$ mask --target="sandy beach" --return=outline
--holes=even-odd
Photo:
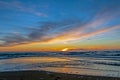
[[[5,72],[0,72],[0,80],[120,80],[120,78],[112,77],[99,76],[95,76],[83,75],[70,74],[60,73],[51,72],[45,71],[35,71],[31,70],[33,71],[19,71]]]

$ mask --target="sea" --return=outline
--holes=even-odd
[[[86,75],[101,76],[118,77],[120,77],[120,51],[84,51],[80,52],[0,52],[0,72],[13,71],[19,71],[30,70],[47,71],[63,73],[74,74]]]

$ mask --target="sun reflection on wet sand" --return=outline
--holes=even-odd
[[[3,62],[8,63],[43,63],[52,62],[56,62],[61,61],[59,62],[66,61],[71,61],[69,60],[64,58],[50,57],[27,57],[25,58],[18,58],[6,60],[1,60],[0,62],[1,62],[5,63]]]

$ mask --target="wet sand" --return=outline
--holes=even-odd
[[[0,72],[0,80],[120,80],[120,78],[110,77],[99,76],[95,76],[81,75],[71,74],[59,73],[44,71],[14,71],[10,72]]]

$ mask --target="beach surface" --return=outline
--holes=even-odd
[[[120,80],[120,78],[114,77],[109,77],[101,76],[97,76],[83,75],[72,74],[60,73],[53,72],[43,71],[39,71],[31,70],[29,71],[13,71],[9,72],[11,71],[7,72],[0,72],[0,80]]]

